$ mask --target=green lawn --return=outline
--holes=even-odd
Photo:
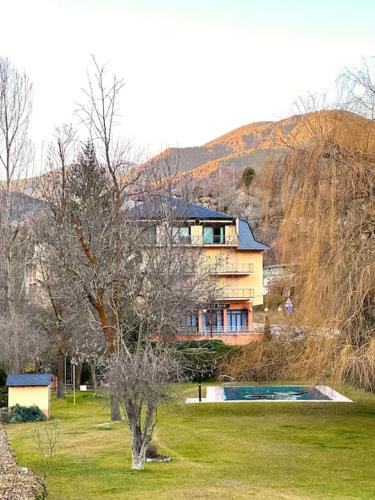
[[[106,431],[95,426],[108,421],[108,408],[89,394],[80,394],[74,407],[71,396],[63,402],[53,401],[53,417],[61,420],[62,441],[48,480],[50,499],[89,499],[93,498],[134,499],[210,499],[259,498],[263,499],[306,498],[375,498],[375,396],[345,387],[340,390],[354,400],[355,404],[323,403],[279,403],[175,405],[161,409],[155,438],[162,451],[172,456],[171,463],[147,464],[144,472],[131,472],[128,433],[124,424],[118,424]],[[7,425],[7,431],[21,465],[38,471],[38,462],[30,432],[32,424]],[[192,394],[191,386],[183,386],[184,395]]]

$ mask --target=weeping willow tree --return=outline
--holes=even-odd
[[[306,126],[313,130],[312,138],[290,151],[285,161],[285,174],[281,188],[281,195],[285,213],[280,232],[279,249],[283,261],[295,263],[299,320],[313,328],[313,334],[289,360],[292,371],[303,376],[326,372],[339,381],[348,381],[373,390],[375,386],[375,124],[374,119],[375,87],[371,84],[371,73],[346,71],[342,78],[346,86],[346,108],[350,102],[349,110],[329,110],[306,114]],[[364,104],[367,100],[368,106],[366,114]],[[326,338],[321,339],[322,331]]]
[[[289,151],[284,160],[283,175],[279,180],[278,202],[281,208],[283,220],[280,229],[277,245],[280,262],[293,263],[296,312],[293,316],[296,323],[308,327],[305,334],[296,341],[289,337],[273,339],[270,343],[261,342],[246,349],[229,367],[225,366],[226,373],[237,378],[263,380],[283,377],[352,383],[369,390],[375,390],[375,115],[375,86],[370,79],[372,74],[367,68],[356,72],[346,71],[342,78],[345,89],[341,109],[327,109],[304,114],[305,138],[289,145]]]
[[[279,248],[284,262],[293,262],[297,264],[297,284],[300,315],[307,324],[335,327],[349,333],[351,341],[356,345],[361,345],[374,335],[375,317],[374,312],[375,282],[375,123],[352,114],[340,112],[320,112],[317,124],[321,128],[307,147],[294,150],[286,159],[286,173],[283,183],[282,190],[285,206],[285,216],[281,227]],[[312,113],[307,119],[313,120],[317,117]]]

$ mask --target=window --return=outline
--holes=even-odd
[[[198,331],[198,315],[197,313],[193,313],[191,314],[185,315],[182,319],[181,323],[183,331],[187,333],[197,333]]]
[[[208,311],[203,313],[202,318],[202,322],[203,332],[222,332],[223,328],[223,310],[217,311]]]
[[[223,226],[217,225],[213,225],[211,226],[204,226],[203,229],[203,244],[207,245],[220,244],[224,244],[225,242],[225,227]]]
[[[227,312],[227,324],[230,331],[243,331],[247,328],[248,324],[248,310],[246,309],[239,310],[229,309]]]
[[[182,318],[182,325],[185,326],[198,326],[198,315],[197,313],[194,313],[186,315]]]
[[[174,226],[176,227],[172,227],[172,238],[174,243],[181,244],[189,244],[190,242],[190,227],[188,226]]]

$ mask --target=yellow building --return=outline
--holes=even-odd
[[[6,384],[8,388],[8,408],[18,405],[25,407],[37,406],[46,416],[48,418],[50,414],[50,399],[52,378],[50,374],[13,374],[8,376]]]
[[[156,221],[160,215],[162,204],[168,204],[167,211],[172,215],[175,244],[202,248],[205,261],[218,264],[212,267],[217,286],[217,295],[214,302],[209,308],[193,312],[185,318],[180,330],[180,338],[185,340],[215,338],[231,344],[245,344],[257,337],[253,329],[253,306],[263,304],[263,253],[269,247],[255,240],[250,226],[247,220],[233,217],[227,214],[189,203],[174,197],[163,197],[162,201],[143,203],[136,207],[136,218],[141,222],[151,221],[154,215]],[[156,225],[150,225],[149,243],[161,243],[163,228]]]
[[[253,324],[253,306],[263,304],[263,253],[269,247],[255,240],[250,225],[246,219],[238,218],[200,206],[188,203],[179,198],[164,196],[155,196],[144,202],[138,204],[130,210],[131,218],[145,228],[144,237],[148,244],[162,246],[165,241],[166,220],[172,227],[172,237],[176,245],[183,245],[201,249],[203,253],[203,261],[208,263],[216,282],[216,298],[207,308],[195,311],[185,317],[179,330],[181,340],[216,338],[231,344],[245,344],[256,339],[259,335],[254,333]],[[34,259],[26,267],[26,286],[29,298],[33,296],[40,303],[48,301],[48,297],[44,297],[39,285],[43,282],[43,276],[37,262],[41,260],[44,248],[40,246],[35,251]]]

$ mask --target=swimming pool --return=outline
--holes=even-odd
[[[221,402],[225,403],[236,402],[247,403],[256,402],[349,402],[353,401],[328,386],[311,386],[295,385],[291,386],[287,385],[283,386],[263,386],[259,385],[251,386],[244,386],[228,385],[226,386],[208,386],[206,390],[206,396],[200,402],[198,398],[187,398],[186,403],[217,403]]]
[[[282,400],[291,401],[302,400],[306,401],[311,400],[329,400],[329,397],[315,387],[307,386],[244,386],[240,387],[223,387],[224,395],[224,401],[250,401],[265,400],[269,401]]]

